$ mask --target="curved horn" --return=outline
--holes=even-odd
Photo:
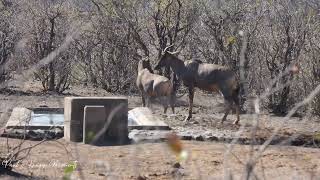
[[[168,46],[161,52],[163,53],[167,52],[168,48],[173,47],[171,46],[175,46],[172,44]]]
[[[172,55],[176,55],[177,54],[181,52],[179,51],[177,51],[173,52],[167,51],[168,53]]]

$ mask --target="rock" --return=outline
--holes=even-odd
[[[202,135],[198,135],[193,138],[197,141],[204,141],[205,140],[203,136]]]
[[[105,174],[104,173],[100,173],[97,175],[101,176],[105,176]]]
[[[197,121],[193,121],[192,124],[199,124],[199,122]]]
[[[181,164],[177,162],[173,165],[173,168],[181,168]]]
[[[196,121],[200,121],[201,119],[201,117],[196,117],[194,118]]]
[[[214,136],[208,136],[204,138],[207,140],[210,141],[218,141],[218,138]]]
[[[192,140],[192,136],[182,136],[181,139],[184,140]]]
[[[175,178],[176,179],[181,179],[182,176],[186,176],[186,172],[185,169],[181,168],[174,168],[171,172],[171,173]]]
[[[146,180],[148,178],[146,176],[140,175],[137,177],[137,180]]]

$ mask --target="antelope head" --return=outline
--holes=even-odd
[[[148,69],[152,74],[153,72],[153,71],[149,60],[140,60],[138,66],[138,70],[141,71],[143,69]]]
[[[170,58],[173,56],[174,56],[179,52],[170,52],[168,49],[174,45],[169,45],[171,46],[167,46],[162,52],[159,60],[157,66],[156,64],[155,70],[159,70],[163,67],[168,66],[170,62]]]

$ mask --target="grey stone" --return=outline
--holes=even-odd
[[[108,140],[114,140],[120,142],[128,140],[128,102],[127,98],[123,97],[66,97],[64,104],[64,137],[67,141],[78,142],[83,141],[83,126],[84,110],[85,106],[105,106],[105,117],[109,117],[111,115],[115,112],[108,128],[107,132],[108,136]]]
[[[130,129],[155,130],[170,130],[170,128],[166,123],[162,121],[155,115],[152,112],[149,108],[145,107],[138,107],[133,109],[128,112],[128,124]]]
[[[32,111],[29,109],[21,107],[17,107],[15,108],[14,108],[8,121],[6,125],[6,128],[23,127],[28,126],[29,122],[30,122],[31,116]]]

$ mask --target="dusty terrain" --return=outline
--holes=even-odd
[[[86,179],[104,179],[114,177],[122,179],[169,179],[182,177],[184,179],[221,179],[229,171],[237,179],[244,178],[245,164],[250,156],[250,145],[235,145],[231,155],[225,156],[229,143],[219,143],[229,141],[240,136],[239,144],[260,144],[270,137],[273,132],[277,127],[281,127],[277,136],[278,140],[272,144],[294,144],[299,146],[272,146],[265,151],[255,167],[255,177],[269,179],[310,179],[320,177],[320,149],[311,147],[317,147],[320,129],[320,121],[318,117],[292,118],[285,122],[282,117],[278,117],[265,113],[260,117],[256,135],[251,134],[255,121],[252,115],[241,115],[241,124],[244,130],[237,134],[241,126],[231,125],[236,116],[230,115],[225,123],[221,125],[220,120],[223,115],[221,105],[223,101],[219,95],[210,95],[197,91],[195,98],[194,118],[188,123],[182,122],[187,112],[187,96],[179,100],[176,114],[171,114],[171,110],[167,115],[162,115],[162,107],[153,106],[153,111],[171,126],[177,132],[185,134],[186,140],[190,136],[199,141],[183,141],[186,150],[191,154],[187,162],[182,163],[182,167],[178,171],[172,167],[176,161],[175,157],[164,142],[150,143],[140,143],[121,146],[108,146],[100,147],[85,145],[80,143],[76,144],[66,142],[62,139],[50,142],[46,142],[33,149],[27,159],[20,162],[13,170],[20,174],[4,175],[2,177],[10,178],[22,175],[27,178],[34,177],[54,179],[61,178],[64,174],[63,170],[65,165],[75,161],[78,166],[72,177],[78,177]],[[0,126],[3,128],[13,108],[17,106],[32,107],[43,105],[51,107],[63,107],[63,97],[68,96],[111,96],[103,90],[78,87],[64,95],[50,94],[43,94],[27,87],[23,88],[12,87],[8,90],[3,90],[0,95]],[[140,106],[140,98],[136,95],[129,96],[129,107]],[[0,138],[1,152],[5,152],[6,144],[6,138]],[[19,143],[18,139],[8,139],[11,145]],[[25,146],[37,143],[36,141],[26,141]],[[259,146],[254,147],[254,153]],[[288,141],[289,137],[295,137]],[[293,140],[298,142],[289,143]]]
[[[83,179],[111,179],[112,177],[118,179],[138,179],[139,176],[149,179],[171,179],[180,176],[184,179],[223,179],[224,170],[229,169],[235,179],[242,179],[245,171],[244,164],[249,156],[250,146],[242,145],[236,145],[232,152],[236,157],[230,155],[228,161],[224,163],[224,154],[226,150],[225,144],[208,142],[187,141],[183,141],[185,148],[191,155],[187,162],[183,163],[180,171],[175,173],[173,166],[175,162],[175,157],[168,148],[165,143],[146,143],[121,146],[98,147],[81,144],[68,144],[62,138],[56,142],[47,142],[33,149],[28,158],[24,160],[15,167],[13,171],[29,176],[35,176],[41,178],[48,178],[55,179],[64,176],[63,170],[65,165],[77,160],[77,171],[71,176],[78,177],[83,177]],[[255,168],[256,177],[270,179],[308,179],[320,177],[320,149],[282,146],[282,147],[273,146],[265,152]],[[4,147],[5,139],[1,139],[1,147]],[[11,143],[17,143],[18,140],[10,140]],[[26,142],[32,144],[37,142]]]

